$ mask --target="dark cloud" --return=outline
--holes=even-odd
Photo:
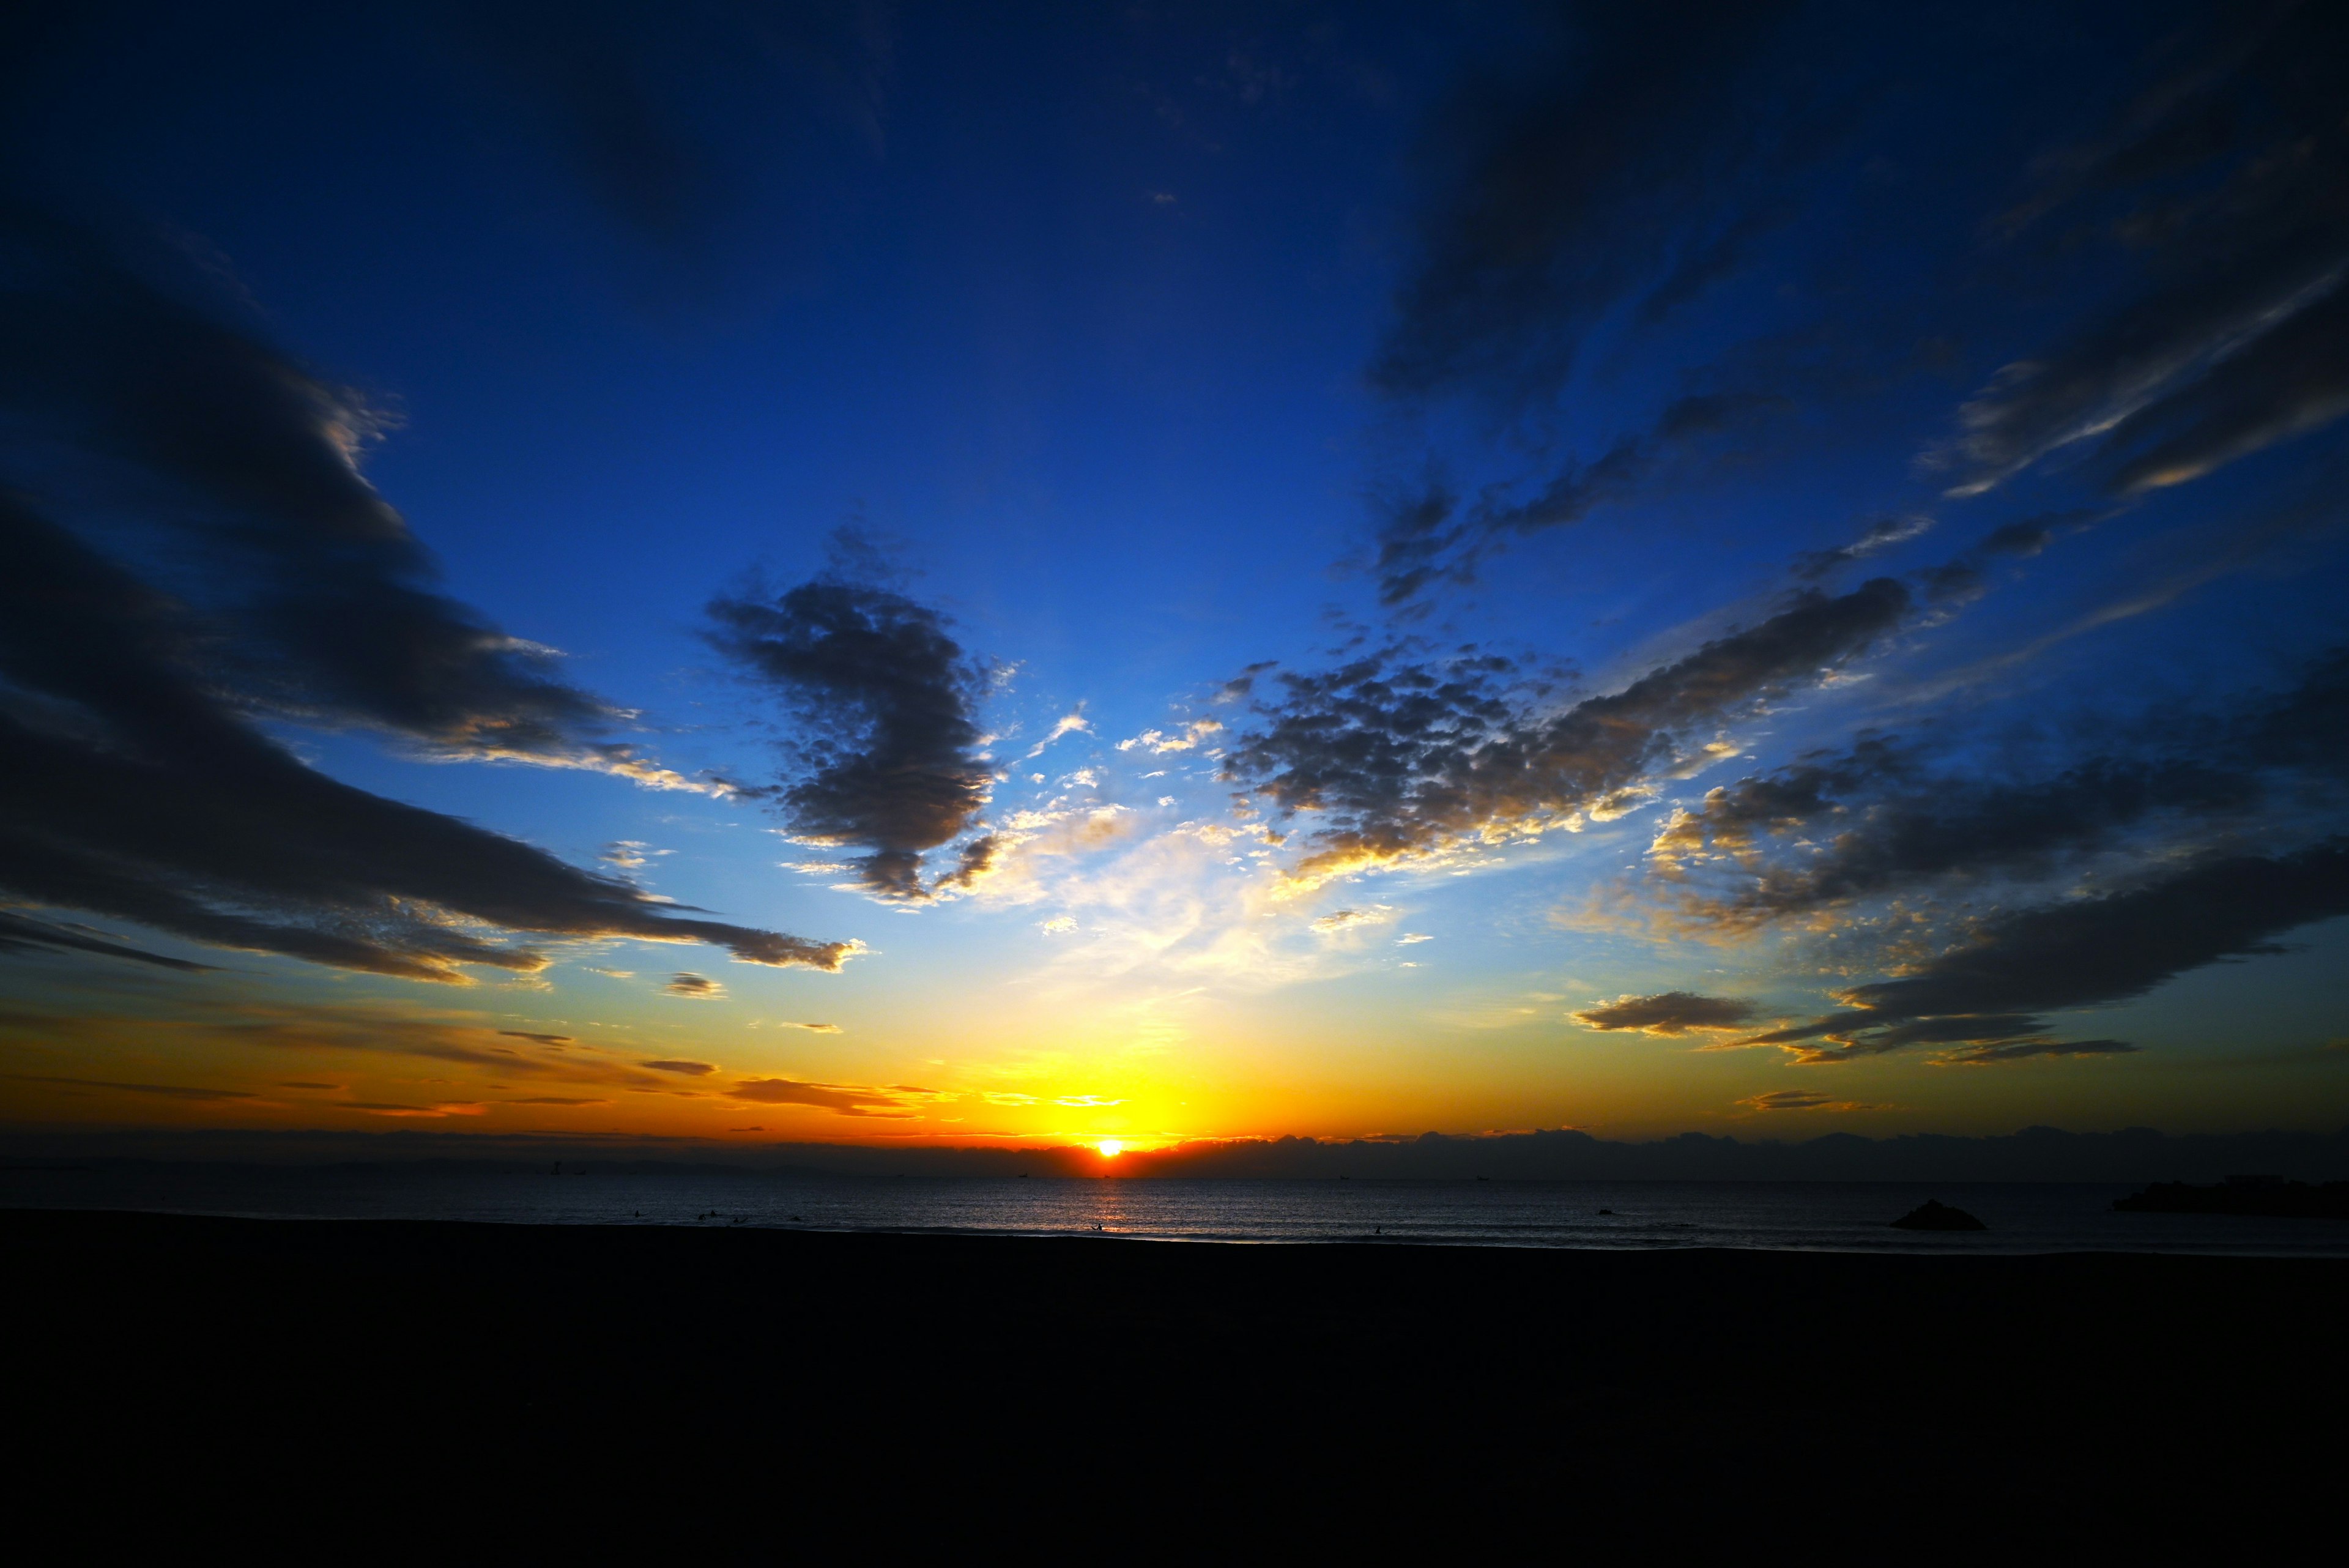
[[[1320,675],[1283,675],[1284,701],[1258,708],[1266,727],[1238,737],[1226,755],[1226,777],[1247,783],[1282,814],[1313,809],[1333,824],[1312,835],[1317,849],[1297,869],[1300,878],[1322,877],[1430,851],[1491,827],[1550,824],[1578,812],[1611,815],[1631,804],[1624,794],[1674,760],[1678,738],[1745,716],[1768,697],[1806,684],[1862,653],[1901,623],[1912,601],[1899,583],[1878,577],[1839,597],[1806,590],[1761,624],[1713,640],[1682,659],[1644,675],[1623,691],[1544,713],[1542,696],[1510,690],[1508,660],[1468,655],[1434,666],[1372,657]]]
[[[233,686],[241,703],[299,717],[379,726],[436,750],[643,771],[626,747],[599,747],[591,735],[617,714],[605,704],[548,673],[548,657],[434,588],[439,568],[401,517],[361,475],[357,462],[383,421],[357,395],[329,383],[264,340],[162,288],[92,235],[19,208],[0,208],[0,244],[14,254],[0,287],[0,402],[72,454],[89,485],[131,495],[141,524],[172,537],[167,591],[201,612],[208,672]]]
[[[66,1076],[10,1073],[5,1076],[19,1081],[120,1092],[201,1103],[225,1102],[259,1102],[260,1096],[248,1092],[192,1086],[140,1084]]]
[[[2136,1053],[2141,1048],[2119,1040],[2101,1039],[2085,1041],[2026,1041],[1977,1045],[1944,1055],[1940,1060],[1949,1064],[1989,1064],[2040,1057],[2078,1057]]]
[[[2181,973],[2221,960],[2280,951],[2272,939],[2300,926],[2349,913],[2349,839],[2333,839],[2282,857],[2243,856],[2222,858],[2168,875],[2131,890],[1996,917],[1982,925],[1972,939],[1901,978],[1850,988],[1837,998],[1884,1021],[1943,1015],[2044,1012],[2129,1000]]]
[[[1840,830],[1786,864],[1761,867],[1732,895],[1690,901],[1687,910],[1708,922],[1736,925],[1801,914],[1954,874],[2045,877],[2081,854],[2119,845],[2127,832],[2160,815],[2199,816],[2250,809],[2262,795],[2257,777],[2190,760],[2091,760],[2044,782],[2008,785],[1965,778],[1868,775],[1866,753],[1855,753],[1711,791],[1700,809],[1670,819],[1651,847],[1660,861],[1679,865],[1711,848],[1752,862],[1759,836],[1829,825]],[[1835,795],[1857,796],[1863,805],[1847,807]]]
[[[2025,520],[2003,525],[1983,537],[1979,547],[1984,554],[2022,558],[2036,556],[2043,552],[2054,538],[2054,530],[2036,520]]]
[[[514,756],[650,775],[626,750],[580,738],[608,710],[539,672],[534,655],[429,587],[429,557],[353,464],[367,425],[359,407],[263,343],[176,301],[83,237],[11,211],[0,216],[12,254],[0,286],[0,400],[21,412],[9,455],[66,491],[109,497],[78,508],[104,547],[19,493],[0,493],[0,891],[37,904],[95,912],[201,941],[411,978],[459,981],[464,964],[535,971],[546,959],[506,934],[711,941],[750,961],[834,969],[854,949],[680,916],[630,886],[580,871],[518,841],[338,784],[303,763],[257,727],[262,718],[372,724],[453,754]],[[149,576],[132,570],[113,551],[160,535]]]
[[[933,884],[934,892],[952,889],[968,891],[994,871],[1002,843],[997,835],[988,835],[965,843],[959,850],[955,869],[937,877]]]
[[[936,889],[923,883],[923,857],[972,827],[988,797],[990,771],[981,757],[978,707],[985,689],[985,672],[949,635],[940,614],[890,589],[823,577],[775,597],[727,597],[711,604],[713,646],[794,703],[802,722],[806,768],[780,795],[792,831],[812,842],[865,849],[859,869],[865,888],[884,898],[911,902],[931,899]],[[938,886],[966,886],[991,863],[994,842],[983,838],[964,848],[960,864]]]
[[[2242,456],[2338,419],[2349,410],[2349,291],[2336,282],[2329,297],[2300,312],[2286,329],[2271,332],[2243,351],[2229,356],[2196,383],[2128,417],[2106,439],[2111,451],[2131,453],[2112,474],[2111,486],[2123,494],[2184,483]],[[2349,244],[2344,244],[2343,261],[2349,265]]]
[[[514,1105],[571,1106],[597,1106],[613,1103],[606,1099],[562,1096],[531,1096],[506,1099],[498,1103]]]
[[[799,1082],[783,1078],[752,1078],[742,1082],[727,1090],[727,1096],[758,1103],[803,1105],[827,1109],[844,1116],[862,1116],[910,1115],[898,1108],[901,1104],[887,1092],[850,1086]]]
[[[717,1071],[713,1064],[689,1060],[655,1060],[640,1062],[638,1065],[656,1071],[691,1076],[702,1076]]]
[[[1682,1036],[1692,1032],[1737,1028],[1749,1023],[1759,1010],[1754,1003],[1739,999],[1713,997],[1676,991],[1644,996],[1627,996],[1572,1014],[1577,1021],[1592,1029],[1603,1031],[1631,1030],[1661,1036]]]
[[[1782,203],[1773,195],[1753,204],[1750,187],[1736,177],[1776,148],[1772,127],[1740,98],[1739,87],[1793,6],[1769,4],[1725,5],[1693,2],[1639,6],[1557,7],[1553,45],[1519,80],[1466,82],[1433,129],[1444,186],[1423,217],[1419,254],[1397,296],[1395,316],[1371,370],[1373,382],[1393,393],[1425,394],[1467,386],[1508,400],[1546,394],[1564,376],[1591,323],[1628,296],[1648,290],[1650,314],[1659,314],[1724,272]]]
[[[2141,739],[2152,753],[2093,755],[2048,778],[2015,781],[1986,777],[1977,769],[1930,768],[1918,753],[1881,737],[1712,790],[1695,809],[1674,813],[1651,846],[1653,862],[1669,876],[1694,877],[1681,910],[1703,923],[1735,926],[1792,917],[1951,877],[2044,877],[2076,864],[2083,855],[2126,847],[2137,832],[2158,823],[2247,817],[2271,805],[2279,772],[2330,782],[2349,779],[2349,649],[2336,649],[2313,661],[2296,684],[2279,694],[2244,700],[2235,715],[2218,717],[2166,712],[2156,732]],[[1806,835],[1801,854],[1773,861],[1768,839]]]
[[[2011,366],[1965,410],[1956,452],[1964,466],[1960,490],[1981,491],[2062,448],[2092,441],[2110,488],[2122,493],[2178,483],[2349,412],[2349,132],[2339,106],[2349,95],[2349,16],[2333,5],[2219,6],[2179,73],[2147,90],[2102,140],[2048,157],[2048,185],[2009,218],[2011,233],[2064,209],[2152,260],[2150,287],[2046,355]]]
[[[1778,395],[1710,393],[1684,396],[1670,403],[1650,429],[1622,437],[1592,461],[1572,460],[1546,479],[1532,495],[1520,495],[1508,486],[1493,486],[1466,509],[1449,485],[1435,480],[1386,504],[1375,565],[1382,603],[1401,605],[1436,583],[1473,583],[1481,563],[1510,540],[1575,524],[1599,506],[1623,501],[1648,485],[1661,469],[1705,440],[1747,424],[1785,403]]]
[[[670,981],[662,988],[665,993],[686,998],[710,999],[725,995],[722,984],[699,974],[689,971],[679,971],[674,974]]]
[[[473,0],[448,9],[479,57],[532,109],[594,198],[614,222],[668,260],[705,271],[715,263],[722,236],[757,193],[761,170],[792,163],[798,141],[823,121],[843,121],[876,142],[889,36],[879,9],[854,3],[781,5],[688,4],[652,11],[607,0],[554,5],[543,0]],[[703,110],[715,99],[731,99],[741,108],[719,129]]]
[[[543,1044],[557,1046],[566,1045],[577,1043],[575,1037],[561,1034],[513,1030],[499,1030],[497,1033],[506,1037],[523,1039]]]
[[[135,961],[183,972],[206,972],[212,967],[152,953],[107,939],[87,928],[42,920],[0,909],[0,954],[30,951],[80,951]]]
[[[2046,1039],[2051,1028],[2035,1014],[2130,1001],[2184,973],[2217,962],[2282,951],[2274,939],[2304,925],[2349,914],[2349,839],[2334,838],[2287,856],[2218,857],[2158,876],[2125,891],[2000,914],[1981,922],[1965,940],[1895,979],[1849,987],[1835,997],[1850,1010],[1737,1043],[1786,1047],[1808,1063],[1871,1055],[1919,1044],[1964,1045],[1942,1060],[1985,1064],[2040,1056],[2113,1054],[2136,1048],[2117,1041],[2067,1042]]]
[[[1277,667],[1278,661],[1265,660],[1252,663],[1245,668],[1241,674],[1226,681],[1218,690],[1213,701],[1219,704],[1228,703],[1243,700],[1251,695],[1257,680],[1267,672]]]

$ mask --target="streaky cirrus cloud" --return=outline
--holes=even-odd
[[[2053,350],[2010,364],[1964,408],[1951,452],[1959,493],[1980,493],[2064,448],[2091,446],[2107,489],[2125,494],[2178,483],[2349,413],[2349,214],[2338,196],[2349,171],[2349,132],[2338,112],[2349,78],[2349,19],[2327,5],[2249,5],[2214,9],[2185,63],[2128,104],[2105,136],[2045,156],[2043,187],[2006,216],[2005,232],[2016,235],[2060,209],[2122,247],[2154,258],[2147,287],[2082,327]]]
[[[1809,1091],[1790,1089],[1760,1093],[1740,1099],[1737,1104],[1755,1112],[1764,1113],[1797,1111],[1848,1112],[1887,1108],[1847,1100],[1839,1100],[1828,1095]]]
[[[866,1117],[905,1117],[913,1115],[898,1091],[797,1081],[782,1077],[748,1078],[724,1091],[730,1097],[761,1104],[806,1106],[830,1110],[843,1116]],[[915,1089],[905,1093],[926,1095],[928,1091]]]
[[[213,967],[154,953],[111,940],[86,926],[44,920],[0,909],[0,953],[40,951],[78,951],[126,959],[182,972],[204,972]]]
[[[712,646],[792,705],[802,726],[803,767],[779,789],[779,803],[794,834],[810,842],[866,850],[858,866],[862,886],[877,898],[905,903],[927,902],[943,888],[967,888],[990,868],[995,845],[984,838],[967,846],[954,871],[934,886],[924,884],[924,856],[973,827],[987,801],[991,778],[976,711],[986,689],[985,672],[949,635],[941,614],[888,588],[825,576],[781,593],[723,596],[709,606]]]

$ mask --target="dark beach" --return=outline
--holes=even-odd
[[[105,1212],[2,1211],[16,1430],[42,1434],[34,1495],[72,1511],[93,1546],[119,1532],[294,1546],[323,1529],[557,1542],[649,1526],[675,1543],[767,1556],[816,1526],[901,1540],[1002,1514],[1054,1535],[1080,1517],[1152,1542],[1323,1541],[1396,1531],[1640,1534],[1657,1544],[1693,1532],[1880,1531],[2088,1543],[2149,1522],[2269,1528],[2320,1504],[2336,1476],[2349,1262],[2096,1254],[2003,1257],[1211,1244],[428,1222],[261,1221]]]

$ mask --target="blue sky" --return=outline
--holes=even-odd
[[[200,856],[24,805],[27,859],[0,874],[16,1123],[368,1128],[413,1116],[501,1132],[727,1138],[1174,1138],[1579,1126],[1620,1135],[2336,1124],[2343,1109],[2340,475],[2349,251],[2328,20],[2306,7],[769,7],[716,5],[321,16],[283,6],[77,8],[22,23],[10,155],[6,462],[27,518],[165,597],[121,624],[191,628],[161,659],[234,734],[378,799],[434,813],[446,877],[319,829],[308,865],[352,863],[330,894],[303,869],[222,870],[243,825]],[[39,654],[0,672],[16,717],[203,792],[249,764],[182,758]],[[382,505],[404,532],[334,601],[333,505]],[[843,642],[800,646],[820,613],[952,658],[842,676]],[[424,579],[418,545],[440,566],[424,643],[334,628]],[[543,850],[544,899],[461,875],[481,832]],[[233,463],[170,441],[243,400],[274,433]],[[348,452],[359,474],[312,509],[268,471]],[[756,608],[768,643],[728,642],[718,599]],[[123,885],[47,870],[61,844]],[[886,886],[871,867],[911,843],[920,871]],[[732,934],[654,944],[688,917]]]

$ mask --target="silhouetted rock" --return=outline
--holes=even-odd
[[[1938,1199],[1929,1199],[1922,1205],[1890,1223],[1893,1228],[1920,1231],[1982,1231],[1988,1229],[1985,1223],[1966,1211],[1942,1204]]]
[[[2201,1187],[2180,1182],[2153,1183],[2136,1194],[2114,1200],[2113,1209],[2121,1211],[2212,1214],[2270,1218],[2349,1219],[2349,1182],[2335,1181],[2319,1185],[2265,1177],[2230,1177],[2223,1183]]]

